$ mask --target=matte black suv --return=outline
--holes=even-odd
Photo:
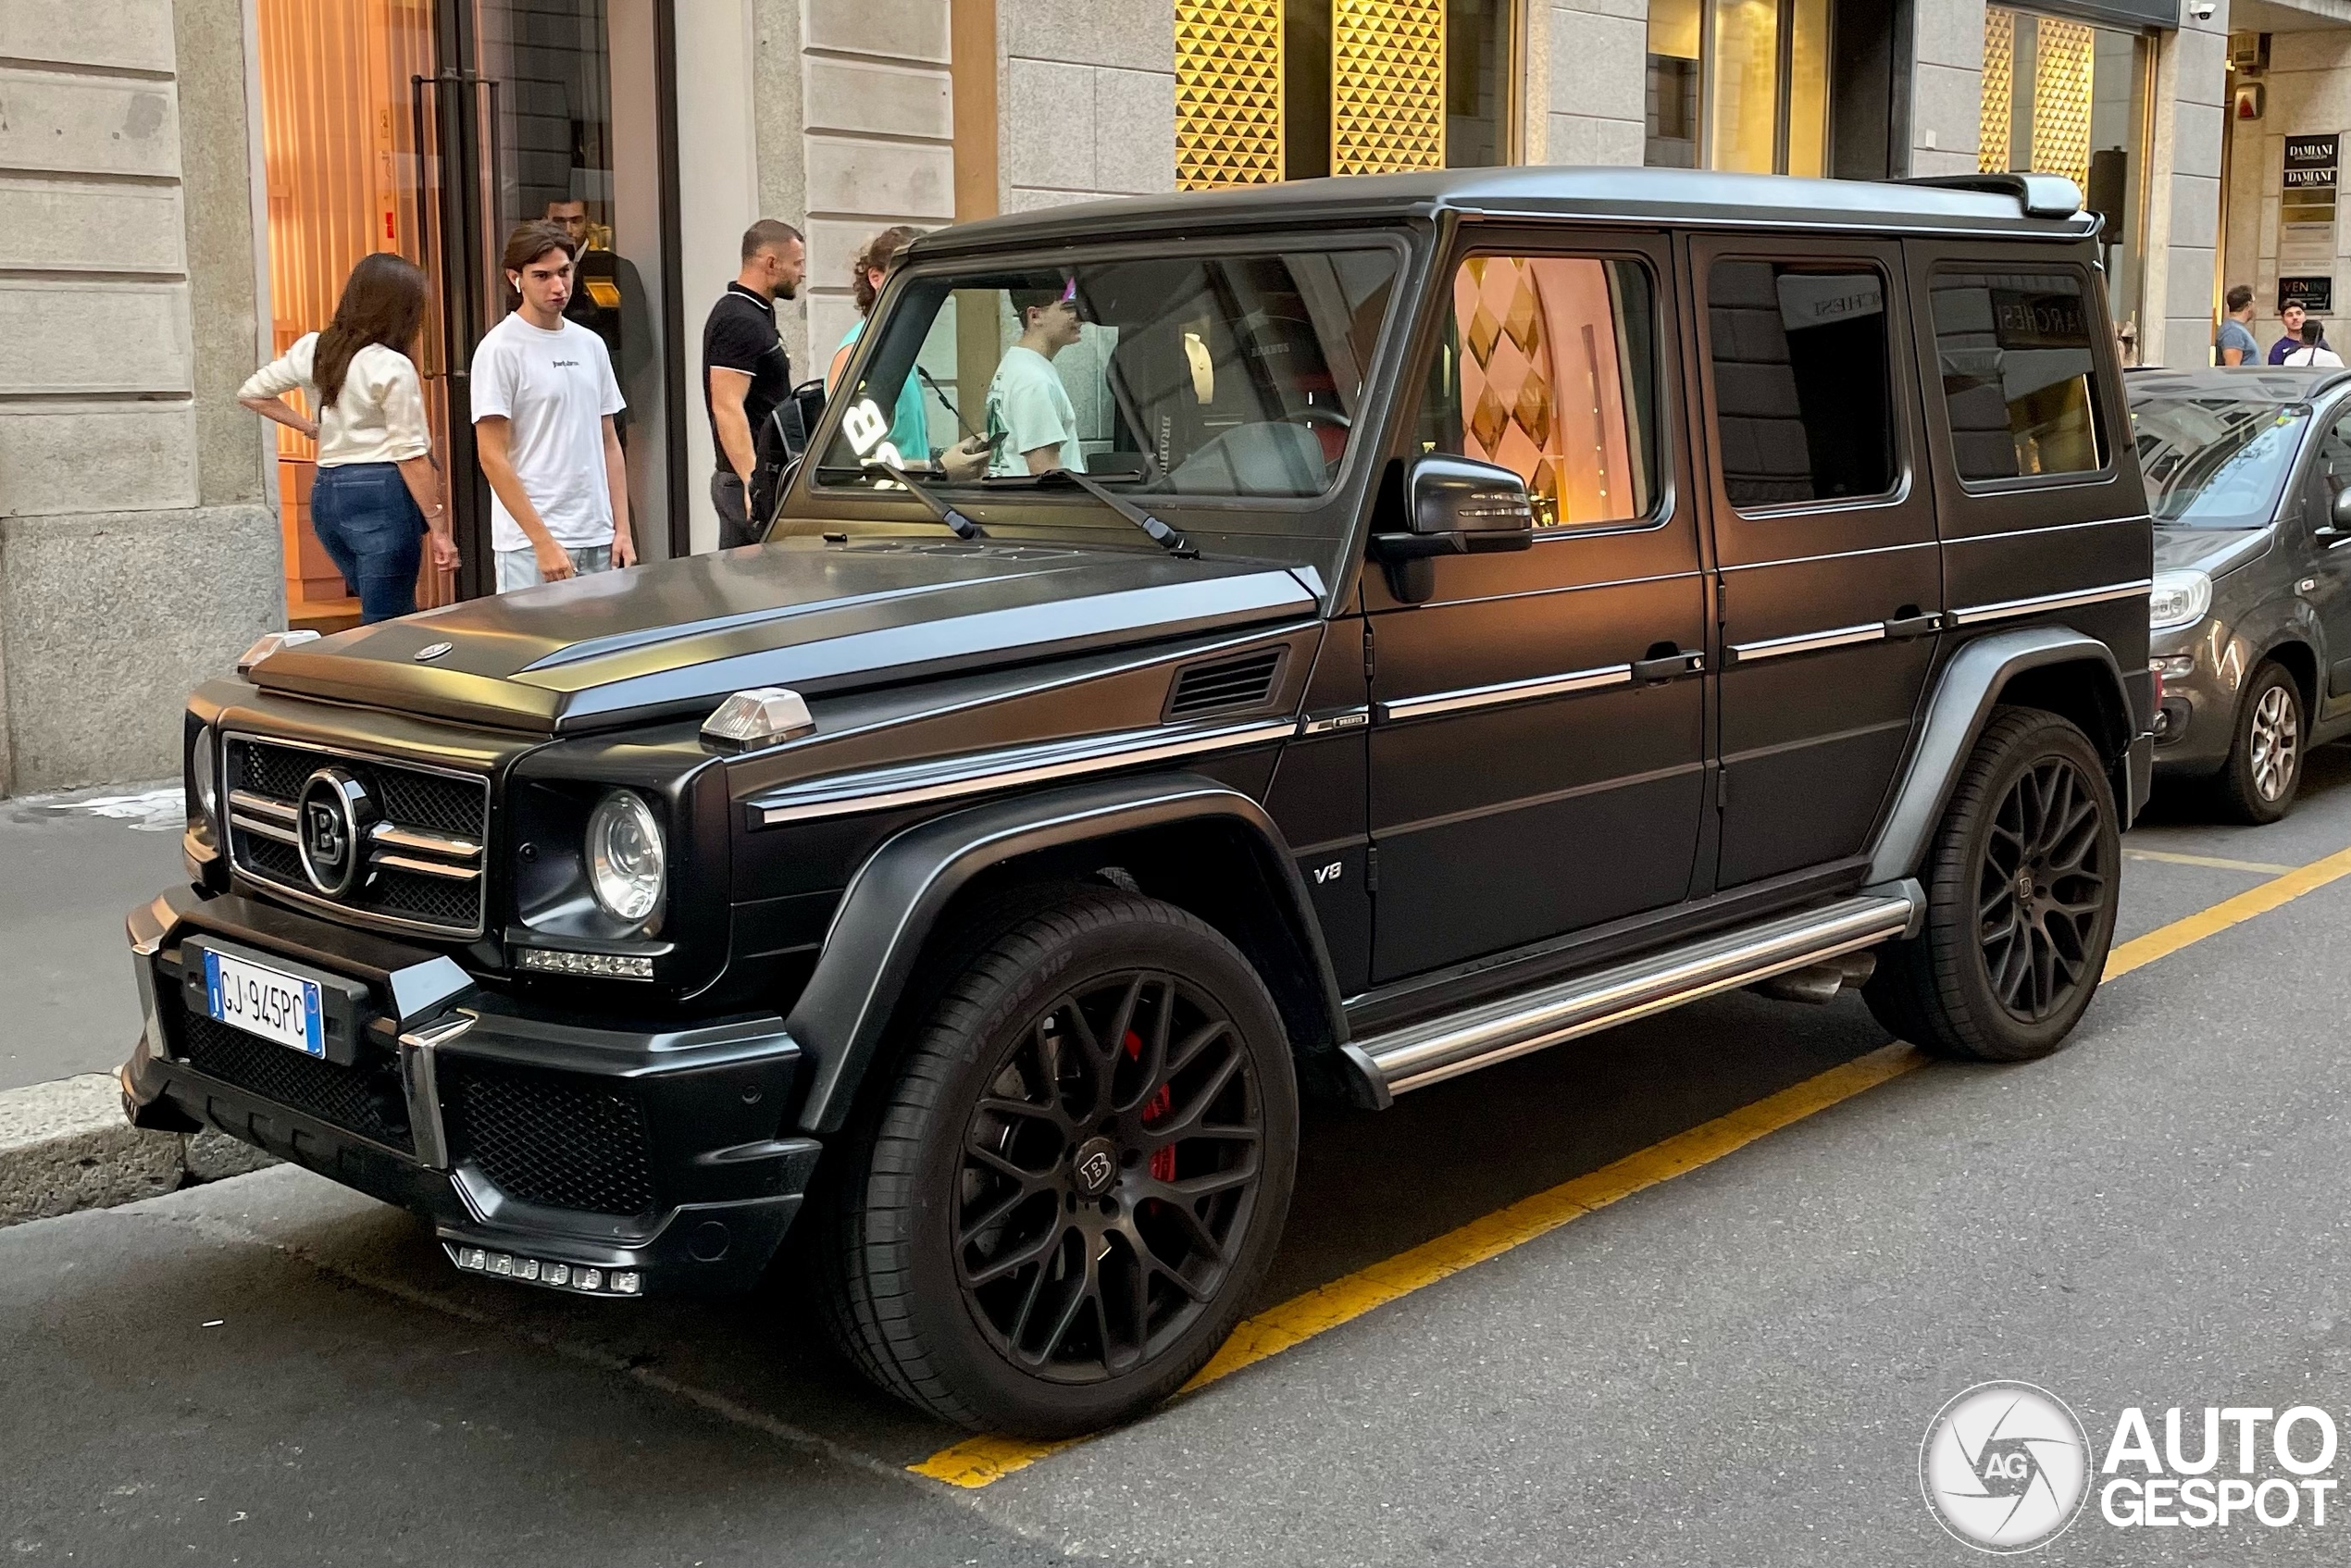
[[[188,708],[189,879],[130,920],[147,1027],[121,1082],[141,1126],[220,1128],[429,1218],[456,1268],[598,1297],[746,1286],[783,1254],[855,1362],[888,1389],[952,1422],[1069,1434],[1131,1414],[1181,1385],[1231,1328],[1275,1248],[1289,1199],[1301,1094],[1384,1108],[1393,1096],[1735,985],[1823,1000],[1854,983],[1890,1028],[1936,1052],[2005,1062],[2056,1049],[2092,999],[2114,926],[2120,841],[2150,776],[2149,536],[2087,217],[2066,181],[2016,177],[1901,186],[1635,170],[1522,169],[1327,181],[1009,217],[924,238],[894,278],[768,543],[459,605],[258,655]]]
[[[2133,431],[2156,529],[2151,655],[2162,679],[2155,730],[2157,776],[2202,783],[2225,814],[2250,824],[2277,820],[2292,807],[2307,749],[2351,732],[2351,371],[2282,367],[2133,372],[2127,378]]]

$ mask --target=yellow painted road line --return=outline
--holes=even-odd
[[[2113,948],[2102,978],[2109,981],[2220,931],[2278,907],[2314,890],[2351,875],[2351,848],[2293,870],[2186,917]]]
[[[2276,876],[2288,874],[2296,868],[2285,865],[2254,862],[2182,852],[2133,849],[2125,851],[2126,859],[2158,862]]]
[[[1847,1064],[1496,1212],[1393,1257],[1312,1289],[1241,1323],[1208,1363],[1184,1387],[1186,1394],[1636,1193],[1713,1162],[1760,1139],[1925,1064],[1931,1058],[1897,1040]],[[2102,978],[2108,981],[2351,874],[2351,850],[2347,848],[2113,949]],[[984,1487],[1085,1438],[1046,1443],[983,1435],[958,1443],[909,1468],[914,1473],[967,1488]]]

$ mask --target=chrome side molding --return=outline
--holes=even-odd
[[[1959,608],[1951,613],[1949,625],[1967,626],[2084,606],[2110,601],[2143,596],[2152,589],[2151,578],[2088,589]]]
[[[1924,906],[1924,894],[1913,880],[1859,895],[1819,908],[1769,920],[1430,1021],[1410,1025],[1345,1047],[1371,1103],[1383,1106],[1395,1096],[1706,997],[1810,965],[1904,935]]]

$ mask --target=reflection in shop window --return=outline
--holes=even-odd
[[[2081,280],[2075,274],[2046,272],[1959,273],[1936,273],[1932,292],[1936,346],[1956,465],[1963,480],[1988,480],[2101,469],[2105,461],[2095,413],[2092,326]]]
[[[1526,480],[1540,528],[1628,522],[1649,515],[1655,497],[1653,303],[1649,274],[1639,263],[1569,257],[1476,256],[1467,259],[1455,275],[1452,317],[1432,364],[1420,414],[1420,449],[1461,454],[1509,467]]]
[[[1702,167],[1729,170],[1819,176],[1828,169],[1830,0],[1651,0],[1648,13],[1646,163],[1660,167]]]
[[[1766,261],[1726,259],[1715,262],[1709,273],[1707,312],[1719,465],[1726,498],[1742,509],[1880,495],[1892,491],[1897,474],[1891,405],[1885,280],[1876,269],[1839,272],[1810,270]]]

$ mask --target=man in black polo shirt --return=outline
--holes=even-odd
[[[710,490],[719,517],[721,548],[754,542],[755,535],[748,515],[748,497],[755,462],[755,433],[791,389],[790,366],[775,321],[774,299],[793,299],[805,272],[805,244],[798,230],[777,219],[761,219],[744,232],[741,270],[708,315],[703,340],[704,390],[717,467]]]

